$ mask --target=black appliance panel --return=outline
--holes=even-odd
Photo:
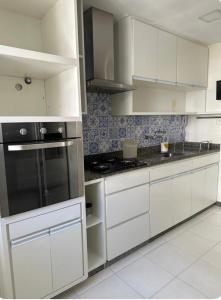
[[[39,140],[38,131],[38,124],[36,123],[3,123],[5,124],[1,124],[1,130],[0,143],[4,143],[23,142],[28,142],[35,141]]]
[[[4,217],[32,210],[38,208],[83,196],[84,192],[83,163],[83,145],[82,138],[77,137],[81,132],[81,123],[68,123],[68,131],[66,123],[32,123],[20,124],[2,124],[3,141],[7,140],[7,143],[0,144],[0,173],[1,177],[0,188],[0,202],[1,216]],[[26,136],[27,140],[20,134],[19,128],[25,124],[29,132]],[[62,134],[57,138],[54,136],[62,126],[59,133]],[[75,138],[66,139],[67,132]],[[47,133],[41,133],[41,128],[47,128]],[[53,139],[46,134],[53,135]]]
[[[41,180],[40,167],[40,154],[39,150],[12,152],[8,151],[8,145],[4,145],[5,166],[6,180],[7,186],[8,208],[8,215],[12,215],[36,209],[43,206],[42,184]],[[7,216],[7,211],[2,214],[6,214]]]

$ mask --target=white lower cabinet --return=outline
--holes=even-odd
[[[173,208],[171,212],[173,217],[173,225],[177,224],[190,217],[191,215],[191,175],[192,174],[188,173],[187,174],[183,174],[175,177],[172,179],[172,204]]]
[[[18,240],[12,244],[11,252],[12,260],[12,264],[14,279],[15,297],[20,299],[25,298],[41,298],[51,293],[52,289],[51,264],[50,243],[50,239],[49,232],[44,232],[37,235],[31,235],[27,238]]]
[[[197,170],[193,172],[191,181],[192,187],[192,214],[194,214],[202,210],[211,205],[217,201],[218,185],[219,168],[218,164],[213,164],[204,168]]]
[[[150,188],[150,222],[151,226],[150,230],[151,234],[151,237],[155,236],[169,228],[173,225],[173,210],[172,187],[172,182],[170,178],[169,179],[165,179],[161,180],[151,183]]]
[[[218,186],[219,168],[218,164],[216,164],[208,167],[205,172],[206,176],[205,183],[205,190],[206,188],[205,195],[205,205],[207,206],[211,205],[217,201]]]
[[[15,293],[16,298],[42,298],[61,288],[74,282],[83,276],[83,253],[82,226],[81,222],[72,221],[38,233],[12,241],[11,251],[12,257],[12,265],[14,277]]]
[[[111,229],[107,230],[107,260],[109,261],[122,254],[126,252],[149,239],[149,214],[145,214],[132,220],[126,222],[122,224]]]
[[[73,282],[82,277],[83,273],[83,255],[82,232],[81,223],[70,222],[70,223],[63,226],[59,226],[51,230],[51,239],[50,237],[51,245],[52,273],[53,281],[53,289],[57,290]]]
[[[206,181],[206,172],[205,168],[201,169],[200,169],[193,172],[191,176],[192,197],[192,205],[191,214],[193,215],[202,210],[206,207],[205,201],[206,185],[205,187]]]
[[[128,220],[145,213],[149,211],[149,184],[144,185],[133,188],[110,195],[106,196],[106,218],[107,228],[109,228],[117,225]]]
[[[56,210],[52,212],[19,221],[8,225],[10,241],[12,281],[14,286],[14,294],[15,298],[25,298],[27,299],[51,297],[81,281],[87,277],[86,246],[86,226],[79,209],[80,205],[74,205],[64,209],[66,213],[63,217],[63,210]],[[30,226],[33,221],[34,231],[29,230],[28,235],[25,225],[28,221]],[[73,215],[73,219],[70,219],[69,211],[74,212],[75,210],[79,212],[77,215]],[[45,220],[45,228],[42,230],[42,224]],[[51,224],[51,226],[47,226],[46,223]]]

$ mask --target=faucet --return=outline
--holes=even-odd
[[[200,143],[199,152],[203,151],[202,150],[202,146],[203,144],[207,144],[207,149],[209,152],[210,148],[210,141],[201,141]]]
[[[182,153],[186,152],[185,151],[185,141],[183,141],[182,144]],[[177,142],[174,142],[173,145],[173,152],[176,153],[176,150]],[[180,141],[179,143],[181,143]]]

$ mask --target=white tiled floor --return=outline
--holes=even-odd
[[[109,298],[118,298],[122,299],[131,298],[173,299],[176,298],[185,299],[216,298],[221,296],[221,208],[217,207],[213,207],[190,221],[180,226],[151,243],[112,265],[71,290],[60,295],[56,298],[74,299],[79,298],[96,299]]]

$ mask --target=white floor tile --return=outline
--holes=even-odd
[[[189,254],[195,255],[199,257],[205,253],[213,247],[216,243],[205,239],[190,231],[187,231],[176,238],[170,241],[169,244],[171,244],[180,249],[185,251],[187,253],[191,253]]]
[[[82,294],[81,294],[80,298],[87,299],[138,299],[143,298],[126,284],[117,277],[117,276],[113,275],[100,283],[96,286],[90,289],[86,292]]]
[[[182,249],[180,249],[170,244],[164,244],[155,250],[146,255],[145,257],[149,259],[167,271],[173,274],[173,275],[177,275],[178,274],[184,270],[189,266],[196,260],[196,256]]]
[[[111,264],[110,268],[113,272],[117,272],[124,268],[135,261],[142,257],[143,255],[138,249],[137,251],[129,255],[124,258],[123,258],[112,265]]]
[[[213,265],[213,266],[221,269],[221,244],[218,244],[218,245],[211,249],[206,255],[201,258],[202,260],[207,262]]]
[[[143,255],[145,255],[155,249],[158,248],[158,247],[166,242],[163,237],[160,237],[156,239],[149,243],[143,247],[139,249],[140,253]]]
[[[184,226],[187,224],[183,224],[166,233],[162,236],[165,241],[170,241],[170,240],[175,238],[187,230],[188,229]]]
[[[214,212],[214,213],[208,216],[205,220],[208,224],[214,225],[220,227],[221,227],[221,211],[220,213],[216,212]]]
[[[203,299],[206,297],[198,291],[192,287],[181,281],[177,279],[175,279],[167,285],[158,293],[151,298],[156,299]]]
[[[93,276],[89,277],[87,280],[80,284],[76,286],[75,290],[78,295],[80,295],[84,293],[89,289],[90,289],[95,286],[102,282],[104,280],[113,275],[113,273],[110,268],[106,268],[108,269],[102,270],[102,271],[98,273]]]
[[[146,298],[150,297],[154,294],[171,280],[174,279],[172,275],[161,268],[147,259],[145,258],[141,258],[132,264],[128,266],[122,270],[117,274],[120,278],[133,288],[140,294]]]
[[[208,220],[204,220],[204,221],[194,226],[190,229],[190,231],[195,233],[203,238],[204,238],[210,241],[217,242],[221,241],[221,227],[215,226],[216,225],[208,224],[210,223],[206,221]]]
[[[200,291],[205,295],[210,298],[217,298],[221,296],[221,270],[204,261],[200,260],[179,276],[180,279],[183,280],[195,288]]]

